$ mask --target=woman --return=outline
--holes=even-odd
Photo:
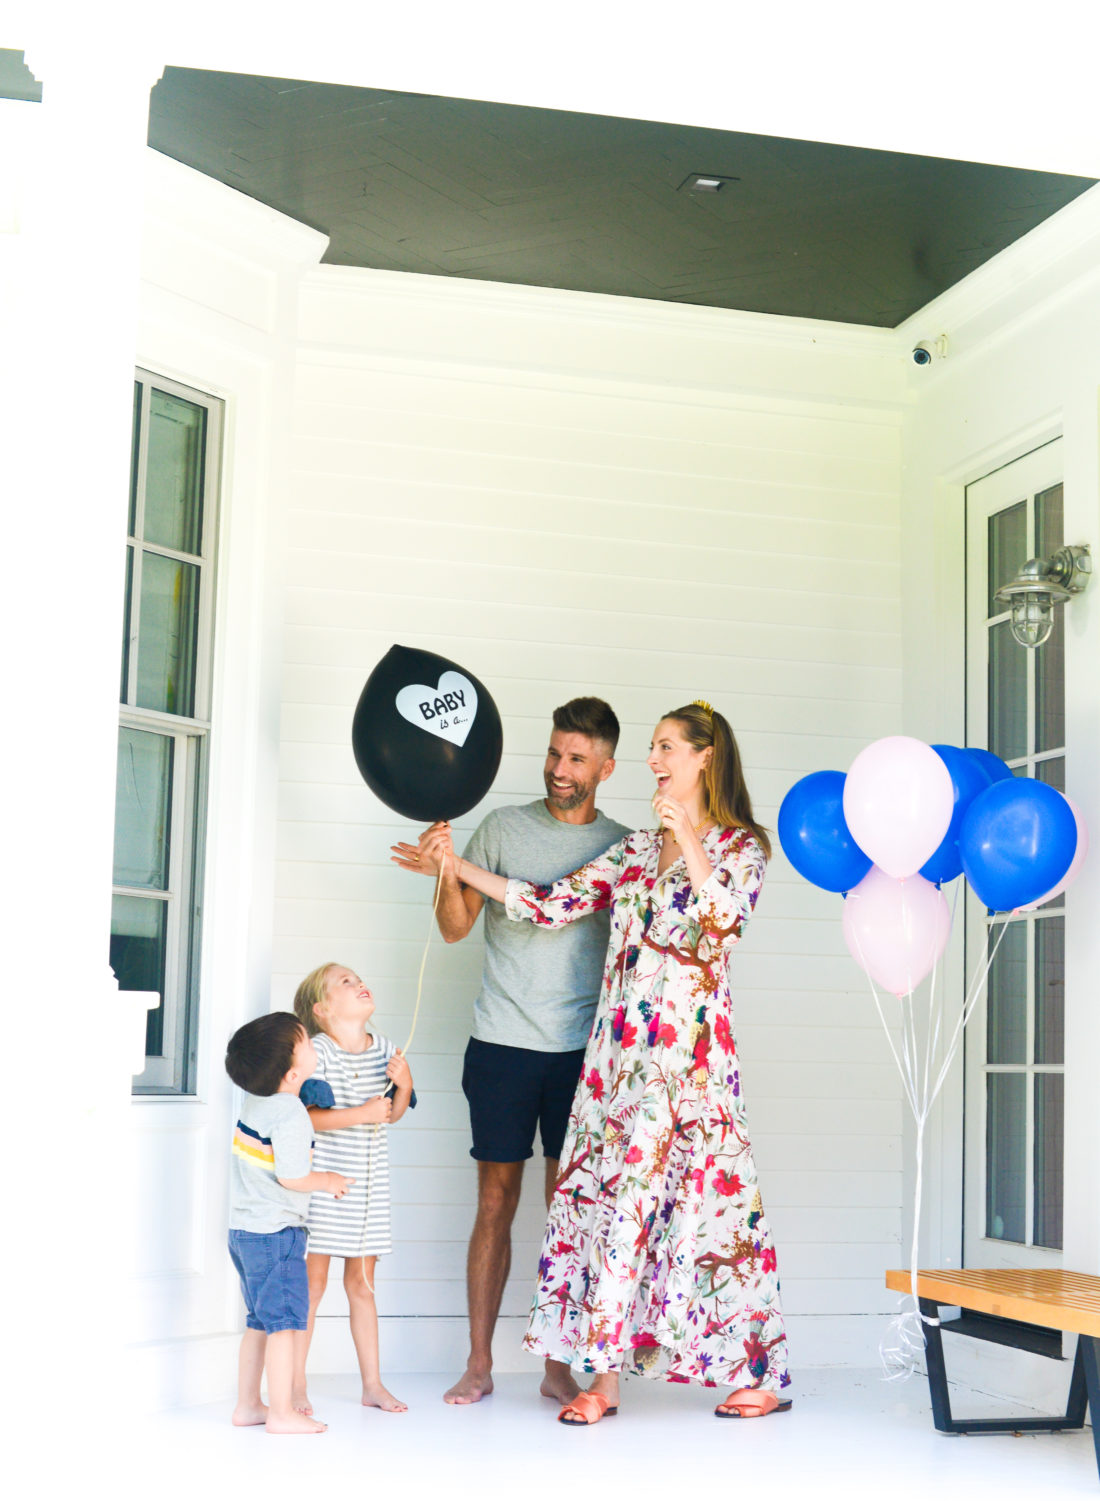
[[[569,1124],[549,1215],[525,1349],[593,1373],[592,1385],[559,1413],[561,1422],[585,1426],[618,1409],[620,1372],[735,1388],[715,1412],[720,1417],[760,1416],[788,1409],[785,1335],[779,1300],[776,1258],[758,1190],[733,1040],[726,960],[755,904],[770,851],[767,835],[755,824],[733,732],[722,716],[700,701],[666,714],[656,729],[648,761],[658,783],[653,803],[662,827],[636,832],[570,876],[545,887],[508,880],[456,859],[458,879],[505,905],[511,918],[558,926],[603,906],[611,908],[611,935],[600,999]],[[435,828],[421,839],[425,860],[452,859],[447,828]]]

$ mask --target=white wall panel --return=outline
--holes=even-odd
[[[643,763],[655,719],[678,702],[706,695],[735,723],[759,815],[773,827],[779,800],[798,777],[822,766],[846,767],[866,741],[900,728],[900,424],[897,367],[875,332],[829,331],[808,342],[800,325],[687,309],[324,268],[308,277],[302,300],[288,540],[273,1003],[288,1005],[298,978],[328,957],[352,964],[377,988],[379,1029],[404,1042],[428,916],[429,887],[388,865],[389,843],[411,831],[361,784],[350,750],[350,718],[368,671],[395,641],[434,650],[472,669],[492,691],[504,718],[504,758],[491,795],[456,826],[465,839],[488,808],[538,796],[551,708],[579,692],[608,697],[623,721],[618,766],[600,805],[628,825],[647,821],[652,780]],[[774,1206],[785,1292],[795,1314],[880,1313],[882,1268],[899,1256],[902,1121],[896,1075],[864,985],[841,943],[838,900],[809,889],[779,855],[733,968],[743,1072],[766,1203]],[[378,1274],[383,1316],[439,1320],[441,1361],[453,1360],[453,1319],[464,1314],[464,1258],[475,1193],[459,1065],[481,969],[480,932],[460,945],[431,950],[412,1064],[423,1103],[392,1132],[396,1252]],[[525,1312],[543,1218],[536,1162],[518,1216],[506,1314]],[[340,1295],[324,1311],[340,1319]]]

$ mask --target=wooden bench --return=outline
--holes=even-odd
[[[951,1269],[918,1271],[917,1293],[922,1313],[936,1319],[941,1307],[957,1306],[966,1311],[994,1316],[1049,1330],[1076,1333],[1078,1338],[1066,1412],[1062,1417],[957,1420],[952,1418],[939,1324],[923,1324],[929,1385],[935,1428],[949,1434],[1054,1431],[1083,1428],[1087,1410],[1091,1410],[1098,1471],[1100,1467],[1100,1277],[1059,1270],[1003,1270]],[[886,1272],[886,1287],[905,1295],[911,1292],[911,1274],[907,1269]]]

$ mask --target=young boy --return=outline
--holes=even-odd
[[[244,1093],[232,1147],[229,1251],[241,1281],[248,1319],[240,1350],[238,1399],[232,1420],[236,1426],[264,1424],[270,1434],[311,1434],[325,1432],[326,1425],[294,1409],[291,1399],[295,1341],[306,1339],[309,1299],[306,1266],[306,1219],[312,1191],[343,1197],[354,1180],[335,1172],[311,1172],[313,1139],[309,1116],[298,1092],[317,1067],[314,1044],[297,1018],[288,1013],[272,1013],[246,1024],[231,1037],[226,1054],[226,1072]],[[268,1406],[261,1399],[261,1378],[267,1369]]]

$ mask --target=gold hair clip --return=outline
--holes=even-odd
[[[693,701],[693,706],[699,707],[709,715],[713,716],[714,712],[713,706],[705,700],[701,699],[697,699]]]

